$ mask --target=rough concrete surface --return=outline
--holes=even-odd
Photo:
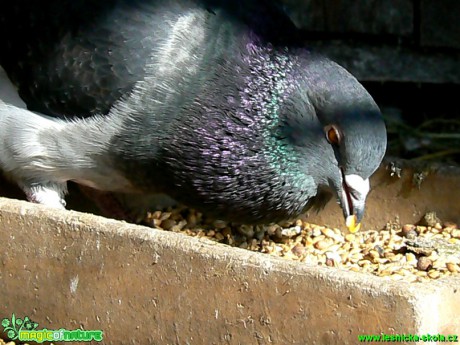
[[[104,331],[104,344],[357,344],[357,335],[374,333],[459,334],[460,320],[457,316],[460,308],[460,278],[452,278],[426,283],[393,282],[377,277],[324,267],[310,266],[182,235],[129,224],[73,211],[59,211],[21,201],[0,198],[0,235],[2,246],[0,253],[0,317],[28,316],[39,324],[39,328],[58,329],[100,329]],[[411,189],[406,184],[411,172],[403,169],[404,175],[391,182],[382,171],[373,179],[387,181],[375,186],[395,193],[394,198],[384,201],[370,197],[386,212],[391,206],[394,212],[407,208],[409,213],[423,213],[423,205],[418,203],[418,198],[436,194],[444,185],[437,184],[431,188]],[[425,202],[428,208],[435,208],[447,215],[460,204],[457,196],[451,203],[437,204],[438,198]],[[447,186],[455,180],[447,173],[445,177]],[[430,186],[428,176],[424,186]],[[441,190],[445,196],[449,188]]]

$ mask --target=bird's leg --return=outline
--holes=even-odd
[[[64,196],[68,190],[65,182],[54,182],[46,177],[53,177],[47,170],[41,172],[39,166],[45,161],[34,162],[34,157],[46,157],[46,149],[39,140],[39,134],[42,129],[51,126],[58,127],[53,122],[27,110],[26,105],[19,96],[15,87],[9,79],[4,70],[0,66],[0,168],[7,176],[16,181],[31,202],[38,203],[57,208],[65,208]]]
[[[4,172],[6,176],[17,183],[25,193],[29,201],[57,208],[65,208],[65,202],[64,197],[67,192],[66,181],[72,180],[77,182],[90,183],[102,189],[109,190],[115,186],[122,188],[129,188],[129,182],[111,166],[111,160],[107,158],[106,152],[111,138],[118,129],[117,123],[114,119],[107,121],[107,117],[95,116],[88,120],[81,119],[71,121],[54,118],[38,113],[29,111],[18,95],[14,86],[0,66],[0,171]],[[124,218],[124,213],[120,212],[122,208],[106,201],[100,201],[100,205],[112,204],[101,208],[113,210],[109,213],[116,218]]]
[[[49,159],[52,154],[52,146],[41,140],[42,134],[48,126],[54,126],[58,131],[61,126],[46,118],[22,108],[4,102],[0,98],[0,169],[11,179],[17,182],[26,195],[29,201],[42,204],[56,208],[65,208],[64,196],[67,192],[66,179],[61,177],[57,162]]]

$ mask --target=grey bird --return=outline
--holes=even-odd
[[[167,0],[46,1],[18,0],[1,5],[0,18],[1,64],[2,68],[0,98],[0,169],[23,189],[30,201],[63,209],[68,180],[100,191],[144,195],[163,193],[178,201],[217,218],[248,224],[267,223],[295,217],[312,207],[321,208],[330,194],[336,196],[351,231],[356,231],[363,217],[370,177],[382,161],[386,147],[386,129],[378,107],[364,87],[347,71],[335,63],[301,46],[297,30],[283,11],[270,1]]]

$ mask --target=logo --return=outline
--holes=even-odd
[[[18,318],[13,313],[11,319],[5,318],[1,321],[4,331],[11,340],[28,341],[34,341],[40,343],[47,341],[68,341],[77,342],[102,341],[103,339],[103,332],[100,330],[85,330],[79,329],[73,330],[69,330],[62,328],[58,330],[49,330],[45,328],[38,330],[38,324],[26,316],[24,319]]]

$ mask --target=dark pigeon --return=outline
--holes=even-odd
[[[0,19],[0,63],[9,78],[4,77],[0,101],[0,168],[21,186],[30,200],[56,207],[65,207],[66,182],[72,181],[101,191],[144,194],[164,193],[178,201],[216,217],[241,223],[266,223],[295,217],[312,207],[321,207],[330,193],[335,194],[346,218],[361,221],[369,188],[369,178],[382,161],[386,146],[386,130],[378,107],[360,83],[347,71],[335,63],[302,47],[297,30],[283,11],[269,1],[167,0],[49,1],[17,0],[1,4]],[[13,95],[16,87],[25,105]]]

